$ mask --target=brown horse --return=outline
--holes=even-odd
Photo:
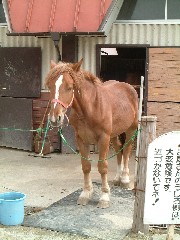
[[[102,193],[97,207],[105,208],[109,206],[109,201],[110,190],[107,179],[108,165],[107,158],[110,141],[111,141],[114,147],[115,151],[118,151],[122,145],[118,137],[121,133],[125,132],[126,136],[126,143],[133,136],[138,124],[138,99],[136,91],[131,85],[113,80],[108,81],[104,83],[98,78],[92,74],[86,71],[81,69],[82,60],[79,62],[74,64],[61,62],[57,64],[51,61],[51,69],[46,79],[46,83],[50,91],[51,108],[49,116],[50,120],[52,126],[61,126],[63,122],[65,114],[68,108],[71,107],[70,122],[74,128],[77,142],[81,156],[82,169],[84,174],[84,188],[78,199],[77,204],[86,205],[92,196],[93,188],[90,175],[91,167],[91,161],[85,160],[89,158],[89,144],[98,144],[99,154],[98,170],[101,175],[102,185]],[[116,184],[120,182],[125,185],[129,184],[129,169],[128,165],[129,157],[132,148],[129,142],[123,151],[124,166],[121,170],[122,152],[117,155],[117,163],[118,161],[117,173],[114,181]]]

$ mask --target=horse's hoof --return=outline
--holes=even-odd
[[[124,182],[126,183],[121,182],[120,184],[121,188],[125,189],[129,189],[130,183],[131,182]]]
[[[128,189],[130,185],[130,182],[129,175],[125,173],[123,174],[122,174],[121,178],[121,182],[120,186],[125,189]]]
[[[90,199],[88,198],[83,197],[79,197],[77,201],[77,204],[80,205],[84,206],[87,205]]]
[[[110,202],[108,201],[100,200],[97,206],[99,208],[104,209],[109,207],[110,206]]]
[[[113,181],[113,185],[116,186],[120,186],[121,182],[122,181],[114,179]]]
[[[87,205],[89,201],[92,197],[93,191],[93,187],[90,191],[84,190],[83,190],[78,199],[77,202],[78,205],[83,205],[83,206]]]
[[[110,189],[109,192],[103,192],[98,204],[97,207],[100,208],[104,209],[109,207],[110,205],[109,194],[110,196]]]
[[[113,180],[113,185],[116,186],[120,186],[121,181],[121,177],[118,175],[116,175]]]

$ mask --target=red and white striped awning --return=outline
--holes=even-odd
[[[62,32],[97,32],[113,0],[4,0],[6,7],[7,14],[10,28],[12,33],[21,33]]]

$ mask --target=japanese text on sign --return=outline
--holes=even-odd
[[[145,224],[180,224],[180,131],[170,132],[172,133],[165,134],[160,137],[156,139],[149,145],[148,152],[147,170],[146,189],[145,198],[144,221]]]

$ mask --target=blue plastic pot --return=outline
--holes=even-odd
[[[1,193],[0,196],[0,224],[11,226],[9,225],[17,225],[22,223],[24,219],[24,200],[26,197],[26,195],[22,193],[18,192],[9,192],[5,193]]]

